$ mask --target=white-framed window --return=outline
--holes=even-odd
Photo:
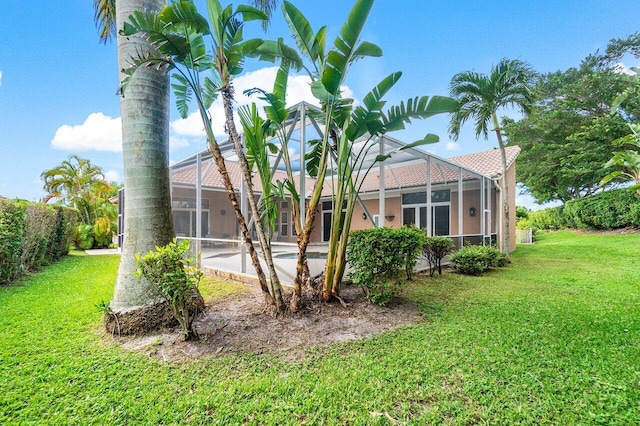
[[[450,235],[450,190],[445,190],[431,191],[431,227],[433,235]],[[402,194],[402,225],[415,225],[421,228],[427,228],[427,199],[426,192],[418,192],[414,193]]]
[[[280,235],[283,237],[288,237],[289,233],[289,212],[287,211],[281,211],[280,214]]]

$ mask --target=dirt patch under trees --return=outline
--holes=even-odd
[[[333,343],[373,336],[402,326],[421,322],[421,313],[415,304],[400,298],[394,298],[385,308],[368,303],[361,289],[354,286],[344,286],[341,295],[347,307],[339,303],[307,302],[304,312],[286,314],[276,317],[264,311],[263,299],[258,286],[246,285],[245,290],[213,301],[195,321],[194,326],[200,337],[200,341],[184,342],[180,330],[170,330],[142,337],[114,337],[125,348],[145,353],[151,357],[166,361],[176,361],[208,357],[218,357],[233,353],[249,352],[258,354],[271,353],[285,359],[299,359],[309,348],[327,346]]]

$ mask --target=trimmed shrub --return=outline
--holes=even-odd
[[[143,256],[136,255],[138,269],[136,273],[139,277],[143,278],[153,285],[159,296],[168,303],[174,317],[179,323],[182,329],[185,340],[194,340],[199,337],[192,326],[202,300],[198,287],[203,274],[194,264],[194,258],[187,257],[190,252],[190,241],[184,240],[179,243],[174,240],[164,247],[159,247]]]
[[[403,278],[403,270],[407,276],[407,269],[415,267],[421,248],[424,234],[416,228],[393,229],[384,227],[354,231],[350,233],[350,239],[347,251],[347,260],[351,268],[350,277],[355,284],[362,286],[369,301],[375,304],[384,305],[397,293],[405,282]]]
[[[424,231],[415,226],[404,226],[398,230],[399,232],[398,245],[395,247],[399,255],[404,257],[404,267],[407,281],[412,279],[413,271],[417,263],[424,245],[424,241],[426,237]]]
[[[488,246],[470,245],[464,247],[451,255],[450,259],[453,263],[456,271],[466,275],[479,275],[487,270],[491,267],[504,267],[508,262],[507,257],[494,247]]]
[[[25,228],[22,253],[20,261],[25,271],[33,271],[38,269],[44,265],[50,263],[47,257],[49,245],[55,231],[56,225],[57,215],[53,207],[38,203],[29,203],[26,209],[25,222]]]
[[[452,240],[447,237],[435,236],[433,237],[426,237],[422,249],[422,257],[429,263],[430,271],[430,275],[432,278],[436,270],[438,271],[439,275],[442,275],[442,269],[441,265],[442,259],[453,251],[455,246]]]

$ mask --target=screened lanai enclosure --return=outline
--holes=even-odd
[[[371,142],[361,171],[370,170],[365,178],[361,175],[358,201],[352,220],[352,230],[372,227],[414,225],[424,229],[428,235],[449,236],[458,248],[465,244],[484,244],[499,241],[497,236],[501,228],[500,154],[497,150],[445,159],[416,148],[408,148],[403,142],[384,136]],[[171,165],[173,219],[177,239],[190,239],[194,251],[200,255],[202,266],[208,273],[225,275],[247,280],[254,272],[241,238],[235,215],[220,174],[209,150],[206,149]],[[305,169],[305,156],[315,140],[320,140],[322,127],[315,118],[319,113],[318,108],[302,103],[292,108],[285,129],[288,150],[294,170],[295,185],[300,195],[300,210],[304,216],[306,200],[316,182]],[[270,230],[274,260],[282,283],[292,283],[295,273],[297,248],[291,196],[277,200],[277,215],[274,228]],[[334,168],[329,164],[308,253],[310,271],[313,276],[322,272],[331,228]],[[242,210],[252,230],[255,218],[251,218],[239,166],[230,141],[220,144],[232,182],[241,202]],[[274,180],[283,182],[287,179],[281,152],[270,157]],[[258,177],[254,175],[253,184],[256,197],[261,197],[262,189]],[[514,162],[519,150],[516,146],[508,149],[510,163]],[[379,155],[390,155],[384,162],[377,162]],[[257,238],[253,244],[259,250]]]

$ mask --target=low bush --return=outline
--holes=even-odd
[[[97,218],[94,223],[93,229],[93,233],[95,241],[95,246],[99,248],[105,248],[110,246],[112,242],[112,238],[114,234],[113,224],[112,220],[105,216]]]
[[[422,247],[423,232],[416,228],[393,229],[389,228],[374,228],[351,232],[349,244],[347,251],[347,260],[351,267],[350,277],[355,284],[363,287],[369,301],[375,304],[384,305],[396,294],[405,282],[402,276],[403,269],[406,276],[410,276],[409,271],[415,266]]]
[[[78,225],[76,229],[74,240],[74,244],[77,249],[84,250],[92,249],[94,245],[95,241],[94,234],[94,230],[92,225],[83,223]]]
[[[464,247],[451,255],[450,259],[454,265],[456,271],[466,275],[479,275],[492,267],[503,267],[507,265],[508,261],[507,257],[494,247],[488,246],[470,245]]]
[[[452,240],[448,237],[434,236],[432,237],[426,237],[422,249],[422,257],[428,262],[430,269],[430,275],[432,278],[436,270],[438,271],[439,275],[442,275],[442,267],[441,265],[442,259],[453,251],[455,246]]]
[[[416,266],[422,250],[426,236],[423,230],[415,226],[404,226],[398,230],[399,232],[399,236],[396,248],[398,255],[404,257],[404,269],[408,280],[412,279],[413,270]]]
[[[138,269],[135,274],[151,283],[159,296],[168,303],[173,315],[180,325],[186,340],[194,340],[199,337],[192,326],[198,311],[197,307],[201,305],[202,298],[198,289],[198,284],[204,274],[194,264],[194,259],[187,256],[190,252],[190,245],[188,240],[184,240],[178,243],[175,240],[165,246],[159,247],[143,256],[136,255]]]

